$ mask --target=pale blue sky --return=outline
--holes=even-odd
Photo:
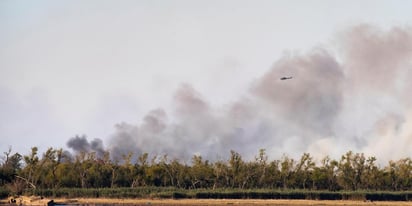
[[[145,114],[152,109],[162,107],[167,111],[171,110],[174,91],[183,83],[191,84],[213,106],[220,107],[235,101],[246,94],[251,84],[268,70],[284,52],[303,53],[321,45],[339,54],[335,42],[338,34],[352,26],[364,23],[371,24],[386,30],[394,26],[410,26],[412,22],[412,1],[393,0],[389,1],[328,1],[238,1],[151,1],[26,1],[2,0],[0,6],[0,151],[6,151],[10,144],[15,151],[26,153],[33,146],[38,146],[43,150],[50,146],[64,147],[67,139],[77,134],[85,134],[92,138],[101,138],[105,140],[114,132],[113,125],[120,122],[139,123]]]

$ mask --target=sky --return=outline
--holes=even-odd
[[[3,0],[0,4],[0,151],[7,151],[10,146],[15,151],[26,155],[34,145],[44,152],[48,147],[63,148],[75,152],[81,150],[109,150],[113,155],[123,152],[166,154],[177,158],[188,159],[194,154],[202,155],[210,159],[226,158],[232,148],[247,158],[253,158],[262,147],[271,158],[278,158],[285,154],[298,158],[304,151],[319,157],[329,155],[337,157],[350,150],[375,156],[384,161],[412,156],[412,109],[408,92],[412,87],[406,77],[411,74],[412,40],[411,1],[320,1],[254,1],[236,0],[214,1],[39,1],[21,1]],[[281,81],[282,76],[293,76],[291,80]]]

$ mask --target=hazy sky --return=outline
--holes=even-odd
[[[165,112],[170,125],[190,123],[185,112],[180,111],[179,102],[192,98],[193,94],[198,95],[214,113],[233,106],[242,99],[268,101],[269,95],[263,89],[253,92],[256,88],[272,86],[264,77],[286,55],[309,55],[313,49],[321,47],[329,52],[338,64],[344,65],[345,54],[341,54],[342,36],[354,34],[344,33],[361,24],[371,25],[382,33],[394,27],[406,28],[412,25],[412,1],[357,1],[244,1],[240,0],[194,1],[27,1],[2,0],[0,4],[0,151],[6,151],[10,145],[15,151],[27,154],[32,146],[38,146],[42,152],[49,146],[66,148],[66,143],[72,136],[86,134],[90,140],[98,137],[104,141],[105,147],[110,148],[111,141],[118,131],[114,125],[123,122],[141,128],[148,114],[152,114],[157,118]],[[356,119],[353,112],[340,112],[338,119],[353,122],[351,126],[340,124],[333,128],[334,133],[316,132],[314,136],[332,136],[347,135],[354,141],[367,145],[369,140],[356,135],[369,135],[369,128],[380,120],[375,113],[363,115],[366,119]],[[295,147],[300,140],[299,132],[294,133],[293,129],[281,132],[277,129],[256,129],[269,136],[282,134],[289,139],[273,151],[267,148],[274,155],[315,150],[326,142],[338,143],[343,137],[326,139],[319,137],[317,147]],[[282,124],[307,123],[315,114],[299,111],[298,115],[302,115],[310,119],[280,122],[272,116],[255,128],[275,122],[270,128],[280,128]],[[388,94],[387,102],[379,103],[378,109],[385,111],[398,111],[397,99]],[[224,143],[222,133],[213,134],[218,140],[210,144],[224,148],[228,151],[232,148],[231,141]],[[257,153],[258,148],[247,148],[247,140],[233,148]],[[343,106],[345,111],[366,106],[360,100],[350,107]],[[372,153],[378,150],[360,146],[352,149]],[[354,135],[342,128],[356,129],[361,132]],[[169,130],[175,131],[184,126],[168,126]],[[347,143],[342,152],[358,143]],[[342,96],[366,95],[344,92]],[[282,113],[272,108],[275,115],[280,119]],[[309,124],[307,128],[318,131],[316,125]],[[199,124],[203,124],[209,117],[202,116]],[[203,150],[214,151],[209,148],[192,151],[201,154]],[[225,117],[219,117],[217,122],[227,122]],[[174,140],[164,140],[165,144],[173,144]],[[163,112],[149,113],[154,109],[159,109]],[[265,147],[264,141],[255,147]],[[412,155],[406,151],[398,155]],[[274,142],[269,142],[267,147],[273,147]],[[367,75],[379,75],[375,71]],[[348,133],[335,134],[344,130]],[[366,127],[359,128],[354,125],[362,125]],[[188,145],[198,143],[189,141]],[[408,134],[401,138],[410,138]],[[163,152],[174,149],[166,148]]]

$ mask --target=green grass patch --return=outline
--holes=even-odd
[[[48,197],[79,198],[154,198],[177,199],[189,198],[204,199],[295,199],[318,200],[360,200],[383,201],[408,201],[412,200],[412,191],[393,192],[387,191],[323,191],[301,190],[287,190],[265,189],[249,189],[245,190],[237,189],[218,189],[214,190],[210,189],[196,189],[192,190],[188,189],[181,189],[170,187],[138,187],[136,188],[61,188],[56,190],[46,189],[40,189],[28,191],[27,190],[26,195],[36,195]],[[0,188],[0,196],[6,197],[10,194],[8,190]]]

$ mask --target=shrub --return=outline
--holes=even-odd
[[[9,196],[10,196],[11,192],[8,188],[2,187],[0,187],[0,199],[3,199]]]

